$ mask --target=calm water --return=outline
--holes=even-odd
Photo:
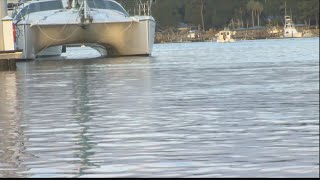
[[[231,44],[205,43],[175,44],[159,44],[155,45],[152,57],[134,57],[107,59],[87,59],[87,57],[97,57],[97,52],[84,48],[74,48],[64,55],[68,59],[41,59],[30,62],[19,62],[17,72],[0,72],[0,177],[319,177],[319,39],[308,39],[243,41]]]

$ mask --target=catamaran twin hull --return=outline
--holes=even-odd
[[[44,51],[51,48],[56,48],[59,53],[59,48],[63,45],[72,45],[77,44],[81,45],[83,44],[91,46],[99,51],[102,56],[121,56],[144,55],[149,55],[151,54],[154,42],[155,22],[153,18],[149,16],[144,16],[146,17],[124,22],[96,22],[84,24],[77,23],[71,24],[45,24],[41,23],[23,24],[18,25],[17,29],[23,29],[22,38],[24,42],[20,42],[20,46],[24,46],[24,59],[33,59]]]

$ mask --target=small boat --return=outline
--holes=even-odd
[[[222,43],[235,42],[235,39],[233,39],[233,35],[234,36],[236,32],[227,30],[223,30],[216,34],[217,40],[217,42]]]
[[[302,32],[298,32],[295,27],[295,25],[292,20],[290,16],[285,16],[285,20],[284,33],[284,38],[300,38],[304,35],[303,34]]]
[[[287,15],[287,9],[286,0],[285,3],[285,22],[283,34],[283,38],[301,38],[303,35],[303,33],[297,31],[295,27],[295,25],[292,19],[292,17]]]
[[[147,56],[151,55],[154,42],[155,28],[155,21],[153,17],[147,14],[136,16],[130,16],[124,8],[117,2],[113,0],[68,0],[68,6],[61,0],[32,0],[22,4],[13,12],[12,16],[16,31],[16,49],[23,49],[23,59],[34,59],[39,56],[56,55],[61,55],[67,46],[83,45],[91,47],[95,49],[103,56],[131,56],[136,55]]]

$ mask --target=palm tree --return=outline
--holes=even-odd
[[[260,2],[256,2],[255,5],[255,9],[257,13],[258,25],[259,27],[260,25],[260,19],[261,13],[262,13],[264,9],[262,4]]]
[[[249,11],[251,11],[252,19],[252,25],[254,28],[255,24],[255,20],[254,22],[255,17],[254,19],[255,15],[254,17],[255,7],[255,1],[254,0],[250,0],[247,4],[246,8],[247,6],[247,11],[251,12]]]
[[[242,7],[240,7],[238,13],[239,11],[240,16],[241,20],[240,18],[241,27],[243,28],[244,24],[243,26],[244,22],[243,24],[243,14],[245,13]]]

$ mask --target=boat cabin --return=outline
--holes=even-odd
[[[19,21],[25,17],[27,15],[32,13],[45,11],[65,9],[64,4],[62,0],[43,0],[41,1],[37,0],[33,0],[18,6],[20,7],[16,8],[12,15],[12,17],[16,20],[14,21]],[[116,11],[121,13],[126,16],[130,16],[127,12],[120,4],[113,0],[87,0],[88,7],[91,9],[103,9]],[[70,2],[74,5],[73,0],[70,1],[70,0],[68,2],[69,5],[65,8],[69,8]],[[75,1],[81,4],[82,0],[74,0]]]
[[[12,15],[15,21],[21,21],[19,20],[24,19],[25,16],[30,14],[32,13],[46,11],[55,10],[64,9],[63,4],[61,0],[49,0],[37,1],[33,0],[33,1],[28,2],[21,5],[15,9]]]

